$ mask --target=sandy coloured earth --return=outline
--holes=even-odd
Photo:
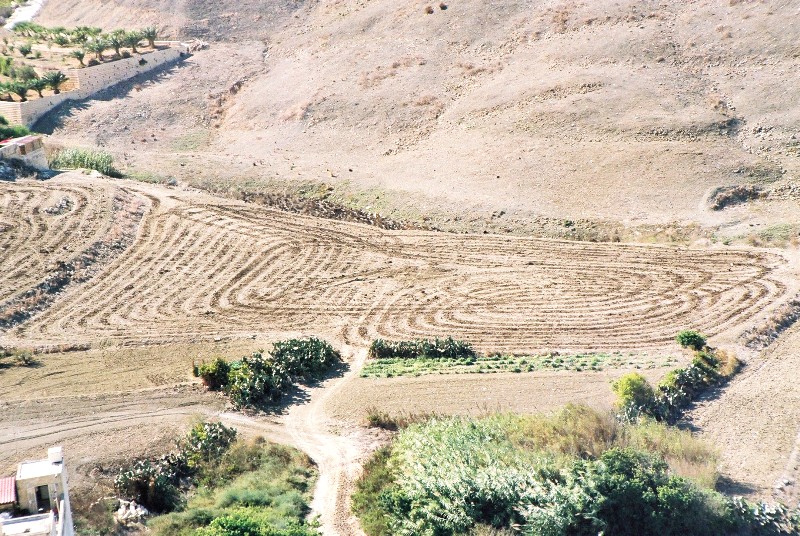
[[[640,363],[602,371],[565,371],[396,378],[358,378],[369,342],[375,337],[402,338],[451,335],[472,341],[482,351],[514,352],[638,350],[655,356],[679,353],[671,337],[684,326],[699,326],[720,346],[736,348],[744,332],[798,291],[794,257],[783,252],[724,247],[700,248],[591,243],[500,236],[381,230],[371,226],[301,216],[191,190],[68,173],[45,182],[23,181],[1,184],[0,247],[4,250],[0,310],[2,345],[37,348],[37,367],[10,367],[0,371],[2,463],[6,468],[55,441],[63,443],[76,461],[77,483],[89,483],[127,457],[156,452],[190,419],[209,415],[303,449],[317,462],[322,473],[313,504],[330,534],[353,534],[355,522],[349,514],[349,492],[362,460],[382,439],[360,427],[369,407],[391,412],[477,413],[494,410],[551,411],[573,401],[605,408],[611,407],[610,381]],[[254,417],[225,413],[225,400],[204,391],[190,375],[191,363],[218,355],[233,357],[264,347],[280,338],[311,334],[325,337],[344,352],[348,369],[320,386],[299,390],[274,416]],[[656,364],[644,372],[655,381],[668,369]],[[729,466],[731,475],[748,475],[741,467]]]
[[[796,501],[800,447],[800,331],[774,332],[775,312],[800,291],[800,100],[798,1],[663,2],[654,0],[450,2],[332,0],[319,2],[279,0],[67,0],[47,2],[36,20],[44,25],[122,27],[157,26],[163,38],[202,39],[210,44],[183,61],[54,111],[35,126],[49,136],[48,146],[102,147],[135,182],[67,172],[49,181],[0,183],[0,345],[36,348],[36,366],[0,368],[0,474],[56,442],[64,444],[78,490],[99,495],[119,462],[163,452],[195,417],[219,418],[247,434],[260,434],[305,450],[321,468],[313,506],[327,534],[359,534],[348,500],[362,460],[386,437],[362,427],[366,410],[476,414],[491,410],[552,411],[572,401],[609,408],[609,381],[631,369],[657,380],[668,369],[635,361],[609,370],[360,378],[366,347],[373,338],[453,337],[469,339],[481,352],[623,351],[684,357],[672,339],[678,330],[691,327],[709,334],[711,343],[735,353],[748,364],[732,383],[696,405],[686,423],[718,447],[727,492]],[[232,413],[222,397],[205,392],[190,374],[192,363],[217,356],[238,357],[284,337],[320,335],[342,350],[347,367],[318,386],[299,389],[269,416]],[[757,189],[759,197],[712,210],[716,190],[738,186]],[[741,334],[755,329],[767,334],[768,348],[747,348]]]

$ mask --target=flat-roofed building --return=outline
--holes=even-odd
[[[0,479],[0,536],[24,535],[29,536],[74,536],[69,494],[67,473],[63,458],[63,451],[61,447],[53,447],[48,450],[48,457],[42,460],[26,461],[19,464],[15,476]]]

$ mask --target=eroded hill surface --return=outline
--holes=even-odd
[[[791,88],[800,86],[798,2],[539,1],[489,3],[469,0],[440,5],[414,1],[261,2],[215,3],[146,1],[88,9],[92,2],[49,2],[40,21],[88,23],[111,27],[155,22],[172,36],[191,37],[203,24],[213,45],[151,83],[144,80],[121,86],[101,99],[67,111],[40,125],[64,142],[94,141],[114,151],[123,161],[156,179],[172,177],[219,191],[272,191],[301,183],[328,184],[312,195],[338,195],[339,201],[414,218],[444,210],[452,221],[466,214],[492,214],[511,223],[514,218],[585,218],[625,223],[725,225],[727,234],[751,232],[775,223],[797,223],[800,103]],[[710,210],[706,199],[717,187],[752,183],[775,195],[721,211]]]

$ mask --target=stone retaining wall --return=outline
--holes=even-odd
[[[170,47],[143,54],[135,54],[131,57],[91,67],[64,70],[64,74],[70,79],[64,86],[64,90],[60,94],[37,98],[24,102],[0,102],[0,115],[4,116],[11,124],[24,124],[29,127],[49,111],[68,100],[80,100],[123,81],[173,62],[188,53],[187,46],[172,42],[166,43],[156,42],[157,45],[166,45]],[[139,64],[142,59],[146,62]]]

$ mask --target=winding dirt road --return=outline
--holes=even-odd
[[[351,514],[350,499],[355,481],[361,473],[361,462],[380,444],[380,439],[361,428],[343,422],[330,419],[325,412],[325,403],[343,388],[348,382],[357,377],[366,357],[366,349],[355,350],[346,346],[342,353],[353,357],[349,364],[349,369],[343,376],[327,380],[320,386],[306,389],[310,397],[307,402],[291,406],[286,415],[279,418],[253,417],[227,412],[219,414],[219,418],[227,424],[261,433],[270,440],[292,446],[304,452],[317,464],[319,475],[311,505],[312,517],[319,516],[323,536],[360,536],[364,534],[359,525],[357,518]]]

